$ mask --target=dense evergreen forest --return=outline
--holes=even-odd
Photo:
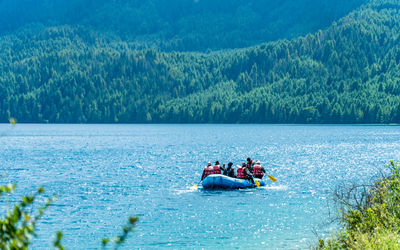
[[[3,32],[0,38],[0,121],[6,121],[10,116],[15,117],[21,122],[128,122],[207,123],[396,123],[400,122],[400,2],[393,0],[368,0],[360,7],[356,1],[268,1],[275,12],[263,21],[282,31],[269,36],[267,31],[275,30],[267,27],[263,35],[263,22],[257,24],[262,28],[251,29],[252,23],[233,30],[229,30],[230,25],[245,23],[252,17],[228,24],[224,23],[223,13],[214,20],[206,17],[213,11],[227,11],[235,3],[240,4],[253,2],[255,7],[263,1],[196,1],[190,4],[204,4],[203,12],[207,4],[224,3],[229,7],[220,8],[216,4],[203,18],[186,12],[187,16],[178,18],[178,23],[163,29],[167,15],[161,16],[160,11],[170,7],[165,5],[154,15],[161,18],[148,19],[158,24],[147,30],[128,22],[124,24],[134,27],[116,29],[116,25],[126,22],[122,13],[114,14],[106,8],[109,4],[124,5],[123,11],[134,11],[140,1],[99,1],[98,8],[102,10],[90,14],[72,15],[78,1],[59,1],[53,5],[65,3],[64,13],[49,13],[42,16],[24,13],[22,17],[9,22],[0,22]],[[201,32],[196,28],[192,34],[186,33],[185,18],[197,18],[217,27]],[[239,47],[263,40],[291,37],[299,34],[305,35],[289,40],[283,39],[246,48],[214,51],[215,48]],[[0,2],[1,12],[8,6],[8,15],[13,10],[17,11],[20,1],[4,1]],[[325,28],[328,13],[333,13],[330,18],[338,17],[345,8],[354,10]],[[296,20],[308,8],[312,11],[299,24]],[[326,6],[325,11],[311,10],[319,4]],[[42,8],[38,1],[30,0],[31,4]],[[252,7],[262,17],[262,8]],[[97,1],[81,1],[89,6]],[[196,43],[187,43],[186,35]],[[106,26],[101,26],[100,20],[106,21]],[[278,11],[283,6],[288,7],[282,12]],[[155,6],[158,1],[147,1]],[[214,32],[223,32],[219,38]],[[240,14],[244,14],[244,10],[235,10]],[[240,37],[242,33],[252,39]],[[267,22],[275,16],[280,15],[273,21]],[[174,34],[164,34],[172,29]],[[207,49],[207,53],[195,52]],[[149,14],[155,10],[148,7]],[[32,14],[39,10],[32,8]],[[188,21],[195,26],[200,24]],[[297,8],[299,2],[303,8]],[[313,31],[316,27],[322,30]]]
[[[51,0],[0,0],[0,34],[9,33],[28,24],[40,23],[47,26],[69,25],[73,26],[80,25],[104,33],[118,37],[125,41],[135,43],[137,48],[147,48],[152,47],[166,51],[207,51],[219,49],[246,47],[283,38],[291,38],[306,34],[328,26],[334,21],[345,15],[362,4],[365,0]]]

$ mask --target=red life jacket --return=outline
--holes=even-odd
[[[209,166],[206,166],[204,169],[204,178],[208,176],[209,175],[214,174],[213,167]]]
[[[237,178],[244,179],[246,178],[246,174],[244,172],[242,167],[239,167],[237,171],[238,173]]]
[[[257,165],[259,164],[253,166],[253,175],[256,176],[261,176],[261,178],[263,177],[264,173],[262,172],[261,165]]]
[[[214,174],[221,174],[221,172],[220,165],[214,165],[213,168]]]

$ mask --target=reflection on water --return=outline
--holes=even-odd
[[[133,246],[140,248],[216,248],[220,247],[245,248],[306,248],[315,243],[314,228],[321,234],[328,233],[335,225],[322,226],[327,220],[331,190],[337,185],[351,181],[365,182],[375,175],[385,160],[400,160],[400,130],[394,126],[299,126],[271,125],[18,125],[8,132],[0,144],[1,182],[17,182],[19,194],[30,191],[43,184],[49,193],[57,193],[60,199],[48,211],[39,226],[38,238],[34,240],[34,248],[50,247],[55,230],[63,230],[65,245],[69,248],[100,248],[100,238],[115,236],[130,215],[140,215],[137,231],[129,239],[125,247],[130,250]],[[275,183],[268,181],[266,187],[251,190],[209,191],[191,188],[199,181],[203,166],[208,161],[233,162],[238,165],[249,156],[262,162],[267,171],[279,180]],[[0,132],[8,129],[9,125],[0,125]]]

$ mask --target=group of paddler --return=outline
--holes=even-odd
[[[238,165],[237,174],[236,174],[231,161],[226,168],[224,163],[221,167],[219,161],[216,161],[215,165],[212,166],[211,162],[208,162],[207,166],[204,169],[201,179],[201,181],[208,176],[212,174],[222,174],[234,178],[245,179],[250,180],[254,185],[255,183],[254,178],[262,179],[266,171],[261,165],[260,161],[258,160],[255,162],[249,158],[247,158],[247,163],[242,163],[242,166]],[[274,182],[277,180],[274,177],[270,175],[267,176]]]

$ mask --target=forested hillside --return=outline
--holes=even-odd
[[[272,123],[383,123],[400,122],[400,4],[393,0],[376,0],[364,5],[327,28],[299,38],[266,43],[248,48],[210,52],[206,54],[195,52],[161,52],[156,49],[137,49],[137,42],[115,39],[115,35],[83,25],[68,25],[49,27],[45,25],[24,26],[16,33],[0,36],[0,120],[5,121],[12,115],[22,122],[214,122],[245,123],[249,122]]]
[[[50,1],[38,0],[0,0],[0,34],[13,32],[19,28],[39,23],[48,26],[69,25],[73,26],[80,25],[101,32],[120,37],[125,41],[129,41],[135,44],[137,48],[152,47],[166,51],[202,51],[231,48],[246,47],[283,38],[291,38],[306,34],[328,26],[334,21],[345,15],[362,4],[365,0],[111,0],[54,0]]]

